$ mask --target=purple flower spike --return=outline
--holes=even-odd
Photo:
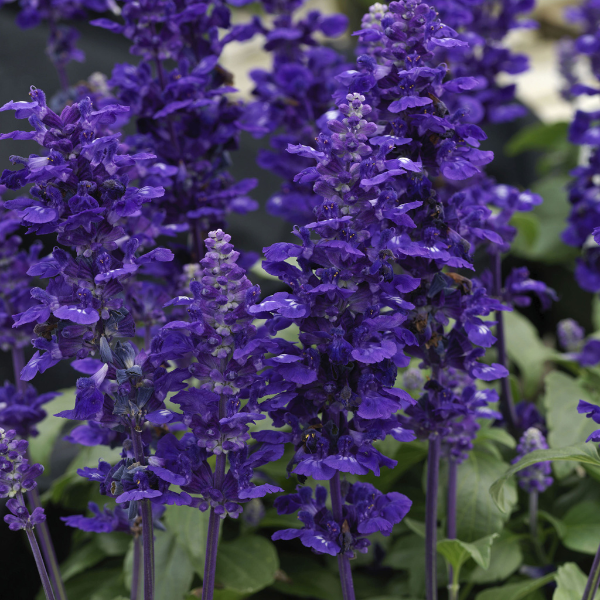
[[[517,473],[517,480],[521,488],[528,492],[535,491],[542,493],[553,483],[553,479],[550,475],[551,471],[551,464],[548,460],[523,469]],[[521,438],[517,447],[517,456],[512,462],[514,463],[534,451],[548,449],[546,440],[542,432],[534,426],[525,431]]]

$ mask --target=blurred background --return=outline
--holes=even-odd
[[[577,288],[572,273],[576,251],[563,245],[559,238],[569,210],[566,191],[569,171],[579,160],[575,150],[566,140],[566,130],[575,108],[561,98],[556,46],[560,38],[576,36],[577,31],[563,19],[565,1],[540,0],[532,16],[539,28],[516,31],[507,42],[513,49],[530,56],[531,70],[516,79],[519,100],[529,109],[527,118],[487,129],[488,139],[483,148],[494,151],[496,158],[487,171],[500,182],[534,190],[544,196],[544,204],[531,213],[517,215],[515,223],[520,233],[504,266],[508,270],[516,266],[527,266],[533,278],[542,280],[557,291],[560,301],[545,313],[536,302],[524,311],[543,343],[552,345],[557,322],[569,316],[578,320],[588,333],[594,330],[593,319],[599,315],[590,295]],[[7,4],[0,11],[0,105],[10,100],[26,100],[30,85],[43,89],[49,98],[59,90],[57,76],[45,53],[48,30],[44,25],[24,31],[15,25],[16,6]],[[256,167],[256,154],[269,143],[243,134],[240,150],[232,156],[234,178],[257,177],[260,183],[252,195],[262,205],[259,211],[242,216],[231,216],[229,230],[237,247],[260,254],[263,247],[277,241],[293,240],[289,225],[265,212],[265,202],[280,186],[275,176]],[[14,600],[32,600],[38,588],[38,581],[24,536],[15,535],[5,527],[0,527],[0,598]],[[85,79],[94,72],[109,74],[116,63],[136,60],[128,54],[128,41],[105,30],[76,23],[81,35],[79,46],[86,52],[86,63],[69,63],[68,72],[71,82]],[[235,82],[241,96],[250,96],[253,87],[247,75],[248,69],[269,66],[268,57],[261,49],[262,40],[258,37],[248,43],[227,46],[223,65],[235,74]],[[305,9],[317,8],[324,13],[343,12],[350,17],[352,31],[358,28],[361,16],[371,3],[364,0],[310,0]],[[40,482],[42,493],[50,480],[61,476],[77,451],[58,435],[44,478]],[[51,503],[46,511],[60,560],[67,555],[73,533],[58,520],[68,512]],[[39,375],[34,382],[40,392],[55,390],[57,380],[61,389],[75,385],[76,373],[63,362],[46,375]],[[0,168],[8,168],[11,154],[26,155],[35,148],[27,143],[7,140],[0,143]],[[12,379],[12,369],[10,353],[0,353],[0,379]],[[0,113],[0,132],[17,129],[12,112]],[[348,35],[337,42],[337,49],[352,57],[355,39]],[[276,283],[255,277],[267,294],[276,291]],[[248,14],[237,13],[236,18],[243,20]]]

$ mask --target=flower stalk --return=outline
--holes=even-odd
[[[210,513],[207,540],[205,565],[203,583],[202,600],[212,600],[214,592],[216,567],[218,548],[220,521],[220,516],[215,512],[215,508],[211,506]],[[225,475],[227,457],[223,451],[217,455],[214,478],[214,486],[219,491],[222,487]],[[219,400],[219,419],[225,418],[226,414],[226,406],[227,398],[222,394]]]
[[[518,425],[518,421],[511,390],[509,377],[500,378],[500,408],[508,427],[511,432],[516,432]],[[505,331],[502,311],[498,310],[495,314],[497,325],[496,335],[497,339],[498,363],[507,370],[508,362],[506,350]],[[496,253],[493,258],[494,292],[496,296],[500,296],[502,292],[502,259],[500,253]]]
[[[449,456],[448,465],[448,480],[447,503],[447,539],[456,539],[456,520],[457,480],[457,462],[455,458]],[[449,600],[457,600],[459,592],[460,586],[458,581],[454,581],[455,574],[451,566],[449,566],[449,583],[448,587],[449,591]]]
[[[342,589],[342,593],[344,600],[355,600],[355,595],[352,574],[349,559],[345,554],[343,548],[337,556],[340,579]],[[334,519],[337,523],[342,523],[342,498],[339,472],[336,472],[330,482],[330,489],[332,505],[332,511]]]
[[[581,600],[593,600],[599,585],[600,579],[600,545],[595,556],[589,575],[583,595]]]
[[[154,600],[155,567],[154,562],[154,544],[153,519],[151,501],[144,498],[141,502],[142,524],[143,562],[144,582],[144,600]],[[131,431],[134,455],[137,462],[142,465],[146,464],[141,437],[141,433],[132,424]]]
[[[437,502],[439,475],[439,469],[441,442],[439,435],[436,435],[429,440],[427,476],[426,505],[425,558],[426,576],[426,596],[427,600],[437,600]]]
[[[48,522],[44,521],[38,524],[38,531],[39,543],[46,565],[47,563],[52,584],[56,593],[57,600],[67,600],[66,592],[62,578],[56,554],[47,523]],[[13,345],[12,351],[13,367],[16,388],[24,394],[26,387],[26,382],[22,381],[20,377],[21,371],[25,365],[24,353],[23,349]],[[27,492],[27,497],[32,511],[42,506],[37,488],[35,488]]]
[[[55,598],[51,584],[38,543],[31,527],[27,527],[26,532],[34,557],[45,594],[47,600],[55,600]],[[22,504],[23,502],[22,494],[19,494],[19,499]]]
[[[140,570],[141,566],[142,544],[141,539],[139,535],[134,536],[133,556],[132,579],[131,585],[130,600],[138,600],[139,592]]]

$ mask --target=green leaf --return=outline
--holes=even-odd
[[[155,600],[182,600],[190,590],[194,575],[194,569],[187,552],[177,541],[175,537],[168,531],[155,531],[155,562],[157,569],[155,587]],[[133,541],[124,562],[123,569],[126,585],[130,590],[131,584],[133,561]]]
[[[477,434],[476,443],[482,441],[492,441],[512,449],[516,448],[517,443],[514,437],[505,430],[498,427],[485,426],[481,428]]]
[[[222,542],[219,547],[216,570],[216,581],[220,582],[224,588],[243,593],[253,593],[266,587],[275,581],[275,575],[279,567],[279,559],[274,544],[267,539],[256,535],[243,536],[232,542]]]
[[[107,556],[111,557],[124,556],[127,552],[131,541],[131,537],[129,534],[122,532],[115,532],[111,533],[106,533],[96,534],[94,537],[95,542],[98,546]]]
[[[543,577],[536,579],[530,579],[516,583],[510,583],[500,587],[489,588],[477,594],[475,600],[522,600],[532,593],[551,582],[555,579],[556,573],[551,573]]]
[[[81,547],[76,549],[60,566],[62,578],[65,582],[82,572],[86,571],[106,558],[104,551],[93,540]]]
[[[342,596],[339,578],[334,572],[323,568],[323,566],[317,559],[310,555],[283,553],[281,559],[281,566],[285,576],[277,581],[270,588],[287,595],[304,598],[315,598],[319,600],[342,600]]]
[[[562,542],[568,549],[592,555],[596,554],[600,541],[600,504],[589,501],[584,501],[570,508],[563,518],[562,523],[564,527]]]
[[[556,581],[557,587],[553,595],[552,600],[581,600],[584,592],[587,580],[587,576],[583,573],[577,564],[573,563],[565,563],[558,568],[556,575]],[[595,598],[599,597],[599,593],[595,593]]]
[[[72,409],[75,403],[75,388],[69,388],[61,392],[61,395],[55,398],[43,406],[48,415],[44,420],[37,425],[39,435],[29,439],[29,451],[32,462],[43,464],[46,468],[46,473],[49,473],[48,469],[51,463],[50,458],[57,439],[67,423],[67,420],[55,417],[53,415],[64,410]]]
[[[425,580],[424,576],[425,568],[425,540],[415,534],[410,534],[399,537],[394,543],[383,559],[383,566],[391,567],[397,571],[409,571],[409,590],[410,594],[418,598],[425,597]],[[439,560],[437,563],[437,576],[438,586],[443,587],[447,582],[447,570],[443,561]]]
[[[523,152],[530,150],[540,150],[547,151],[562,145],[567,137],[568,127],[568,123],[555,123],[551,124],[537,123],[521,129],[509,140],[505,147],[505,151],[508,156],[515,156]]]
[[[203,578],[204,568],[206,543],[208,528],[209,511],[203,512],[197,509],[193,508],[174,506],[168,506],[165,512],[165,523],[168,529],[175,537],[177,541],[187,552],[197,574]]]
[[[493,534],[471,543],[467,543],[457,539],[446,539],[438,541],[437,546],[437,551],[444,556],[447,562],[455,571],[459,571],[464,563],[471,558],[486,571],[489,567],[490,563],[491,547],[498,534]]]
[[[426,537],[425,532],[425,522],[417,521],[413,519],[406,517],[403,522],[412,532],[416,534],[423,539]]]
[[[532,212],[526,214],[516,213],[511,221],[519,230],[510,252],[523,258],[540,261],[550,264],[570,264],[577,255],[577,250],[567,246],[562,242],[561,234],[564,229],[564,223],[570,211],[566,187],[570,179],[566,176],[550,175],[538,180],[532,187],[532,191],[541,195],[544,200],[543,204],[535,207]]]
[[[483,584],[492,583],[505,580],[516,571],[521,566],[523,559],[520,542],[521,537],[509,531],[504,530],[494,542],[491,548],[491,557],[489,569],[484,569],[478,566],[472,571],[469,577],[469,581],[476,584]]]
[[[470,454],[467,460],[458,466],[457,479],[457,538],[470,542],[501,531],[508,515],[502,513],[494,503],[488,492],[489,487],[496,479],[502,475],[509,465],[502,460],[488,453],[475,448]],[[506,504],[509,509],[516,504],[517,500],[516,490],[514,484],[508,490]]]
[[[121,568],[106,568],[102,569],[88,570],[70,579],[65,585],[66,593],[69,598],[87,600],[113,600],[113,598],[126,595],[126,590],[123,584],[123,576]]]
[[[556,354],[554,350],[544,345],[540,338],[536,329],[530,321],[520,313],[516,311],[504,313],[506,345],[508,356],[519,368],[523,382],[525,395],[532,395],[540,387],[544,371],[545,363]]]
[[[558,519],[549,513],[543,510],[538,510],[538,517],[545,520],[552,525],[555,530],[557,534],[561,539],[565,536],[566,532],[566,528],[563,522]]]
[[[549,432],[548,441],[550,448],[562,448],[583,442],[598,426],[589,419],[577,413],[577,406],[580,399],[597,405],[596,399],[582,386],[578,380],[565,373],[557,371],[552,371],[545,377],[545,393],[543,402],[546,410],[546,419]],[[574,470],[575,464],[566,462],[559,465],[554,464],[554,473],[561,479],[568,475]]]
[[[510,506],[510,502],[505,498],[504,487],[510,477],[519,471],[534,464],[546,461],[575,461],[596,466],[600,466],[600,458],[596,449],[592,446],[584,444],[557,449],[539,450],[532,452],[513,465],[497,480],[493,484],[490,488],[490,494],[493,500],[501,511],[506,512]]]

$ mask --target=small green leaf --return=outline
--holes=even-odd
[[[553,595],[552,600],[581,600],[584,592],[587,580],[587,576],[583,573],[577,564],[573,563],[565,563],[558,568],[556,575],[556,581],[557,587]],[[598,599],[598,592],[594,597]]]
[[[109,557],[123,556],[127,553],[131,539],[130,535],[124,532],[114,532],[112,533],[102,533],[94,536],[95,541],[99,548]]]
[[[543,510],[538,510],[538,517],[545,520],[552,525],[556,532],[558,536],[562,539],[566,534],[566,527],[564,523],[549,513]]]
[[[471,543],[463,542],[457,539],[448,539],[440,540],[437,544],[437,551],[444,556],[448,563],[454,570],[459,571],[464,563],[471,558],[480,566],[485,570],[489,568],[492,543],[499,534],[493,534]]]
[[[80,573],[86,571],[106,558],[104,551],[94,541],[92,541],[77,549],[61,564],[60,568],[63,581],[67,581]]]
[[[208,530],[209,511],[203,512],[194,508],[174,506],[168,506],[165,512],[165,523],[168,529],[175,537],[177,541],[187,552],[197,574],[202,578],[204,571],[206,541]]]
[[[468,542],[472,542],[489,535],[500,532],[509,515],[502,513],[494,503],[487,490],[494,481],[503,474],[509,465],[504,461],[489,453],[476,448],[470,453],[467,460],[458,466],[457,475],[457,537]],[[513,483],[508,489],[506,504],[508,509],[515,505],[517,500],[516,488]]]
[[[532,150],[540,150],[547,151],[555,148],[563,144],[567,137],[568,129],[568,124],[560,122],[551,124],[539,123],[520,129],[510,140],[505,147],[505,151],[508,156],[515,156],[525,151]]]
[[[584,444],[557,449],[539,450],[532,452],[513,465],[497,480],[493,484],[490,488],[490,494],[493,500],[500,510],[504,512],[508,511],[508,504],[505,498],[504,487],[510,477],[521,470],[534,464],[546,461],[575,461],[596,466],[600,466],[600,458],[597,451],[593,446]]]
[[[75,403],[75,388],[70,388],[62,391],[60,395],[42,406],[48,415],[44,420],[37,425],[39,436],[29,438],[29,451],[32,462],[39,463],[44,465],[47,473],[51,463],[50,458],[57,439],[68,421],[64,419],[55,417],[53,415],[64,410],[72,409]]]
[[[562,522],[564,527],[562,542],[568,549],[592,555],[595,555],[600,543],[600,507],[598,503],[588,501],[584,501],[570,508],[563,518]]]
[[[190,590],[194,575],[194,570],[187,552],[177,541],[175,537],[168,531],[155,531],[155,562],[157,569],[155,587],[155,600],[183,600]],[[130,590],[131,586],[133,559],[133,542],[124,562],[123,571],[126,585]]]
[[[580,399],[595,404],[599,402],[582,386],[580,381],[565,373],[557,371],[552,371],[545,377],[545,387],[544,404],[548,428],[548,443],[551,448],[561,448],[582,442],[598,427],[592,420],[577,414],[577,406]],[[573,471],[575,464],[569,462],[554,465],[554,472],[561,480]]]
[[[510,583],[499,587],[489,588],[477,594],[475,600],[523,600],[530,594],[541,588],[554,580],[556,576],[554,572],[537,579],[530,579],[516,583]]]
[[[482,427],[477,434],[476,442],[487,440],[493,441],[497,443],[512,449],[516,448],[517,443],[514,437],[505,430],[498,427]]]
[[[522,377],[525,395],[532,395],[541,385],[545,363],[554,357],[556,353],[553,349],[545,346],[533,324],[524,316],[516,311],[504,313],[506,345],[509,358],[519,367]]]
[[[222,542],[219,547],[216,570],[216,580],[222,584],[224,588],[241,593],[253,593],[266,587],[275,581],[275,575],[279,567],[279,560],[274,544],[264,537],[255,535],[251,536],[243,536],[231,542]]]
[[[339,578],[335,573],[328,569],[324,569],[322,564],[313,556],[300,554],[282,553],[281,560],[282,570],[285,576],[279,579],[269,588],[286,595],[304,598],[323,600],[342,600],[342,596]]]
[[[505,580],[515,572],[521,565],[523,561],[523,556],[520,543],[521,536],[515,534],[505,529],[494,542],[491,548],[491,558],[489,568],[484,570],[479,565],[472,571],[469,577],[470,581],[477,584],[485,584],[497,582]]]
[[[417,521],[413,519],[406,517],[403,522],[412,532],[416,534],[423,539],[425,539],[425,522]]]
[[[99,600],[111,600],[116,596],[125,595],[126,591],[123,584],[123,577],[121,568],[106,568],[102,569],[88,570],[75,576],[65,584],[67,596],[74,599]]]

